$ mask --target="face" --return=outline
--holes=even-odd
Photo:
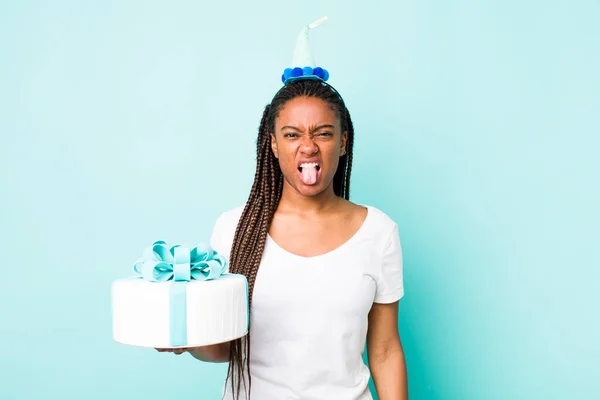
[[[286,183],[304,196],[314,196],[332,187],[333,178],[338,167],[340,156],[344,155],[347,137],[347,132],[341,132],[341,123],[329,103],[318,98],[312,97],[298,97],[287,102],[281,110],[275,121],[275,130],[271,136],[271,142],[273,153],[278,160]]]

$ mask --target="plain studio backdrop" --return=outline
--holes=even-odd
[[[218,399],[227,366],[116,344],[111,337],[110,283],[133,273],[133,263],[154,240],[191,243],[207,241],[219,213],[244,203],[254,177],[256,133],[263,108],[281,86],[280,75],[290,63],[297,34],[302,26],[326,14],[330,21],[310,34],[315,59],[332,73],[330,82],[343,94],[355,122],[356,137],[351,200],[379,207],[398,222],[403,246],[406,295],[401,302],[399,325],[407,359],[411,399],[599,399],[600,321],[599,214],[600,6],[597,1],[321,1],[285,2],[111,1],[99,2],[11,0],[0,4],[0,241],[2,261],[0,284],[0,399]]]

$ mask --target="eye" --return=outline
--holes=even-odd
[[[318,136],[325,137],[329,137],[333,136],[333,133],[326,131],[322,132],[320,132],[316,135]]]
[[[284,133],[284,138],[294,138],[298,136],[296,133],[287,132],[289,133]]]

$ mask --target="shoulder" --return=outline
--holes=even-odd
[[[381,232],[385,234],[386,233],[389,235],[392,231],[397,229],[397,223],[386,213],[380,209],[373,206],[367,205],[362,206],[367,208],[368,212],[367,218],[369,218],[369,222],[372,227]]]
[[[232,245],[239,220],[243,212],[245,206],[240,206],[221,213],[218,217],[214,225],[210,242],[212,247],[218,252],[222,254],[229,255]]]
[[[237,225],[245,207],[245,205],[241,205],[232,209],[222,212],[218,217],[215,224],[215,227],[225,228],[233,226],[234,230]]]
[[[372,206],[362,205],[368,209],[368,212],[365,229],[369,237],[376,243],[379,243],[373,247],[379,252],[384,252],[391,247],[399,247],[400,237],[398,225],[395,220],[382,210]]]

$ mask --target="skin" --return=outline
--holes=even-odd
[[[317,204],[326,205],[336,201],[333,189],[333,178],[339,163],[340,156],[345,153],[345,148],[347,140],[347,132],[341,132],[341,123],[328,103],[320,99],[312,97],[300,97],[291,100],[283,107],[275,121],[275,131],[271,133],[271,146],[273,153],[278,160],[284,177],[284,186],[281,202],[290,201],[299,205],[309,203],[312,209]],[[320,166],[319,177],[315,185],[307,185],[302,182],[297,168],[302,161],[316,161]]]
[[[333,180],[340,158],[345,152],[347,133],[341,131],[340,120],[327,102],[313,97],[300,97],[289,101],[281,110],[275,122],[275,130],[271,134],[271,148],[279,163],[284,176],[283,193],[269,230],[270,236],[279,246],[296,255],[307,257],[314,257],[334,250],[352,237],[361,226],[367,215],[367,209],[336,196],[333,189]],[[399,301],[388,304],[373,304],[368,316],[367,351],[372,377],[380,400],[408,399],[406,364],[398,330],[398,317]],[[212,362],[228,362],[229,343],[211,346],[171,350],[157,349],[180,354],[187,351],[200,360]],[[315,160],[321,166],[316,184],[308,185],[302,181],[298,166],[304,160]]]

